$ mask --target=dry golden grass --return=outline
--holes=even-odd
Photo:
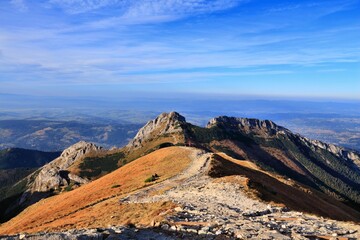
[[[171,143],[175,145],[180,143],[184,144],[185,142],[185,138],[183,134],[181,133],[175,133],[170,136],[163,135],[161,136],[154,135],[155,137],[146,141],[142,143],[142,147],[134,150],[135,149],[129,149],[125,147],[123,152],[126,152],[126,159],[131,160],[138,158],[138,157],[143,155],[148,152],[153,150],[155,148],[164,143]]]
[[[239,160],[231,157],[226,154],[221,152],[222,153],[216,153],[220,156],[230,161],[242,166],[252,169],[260,171],[262,170],[254,163],[250,161],[246,160]]]
[[[72,173],[78,175],[80,175],[81,169],[80,167],[82,163],[83,163],[85,158],[99,158],[104,157],[111,154],[118,153],[124,151],[121,149],[114,149],[112,150],[106,150],[96,151],[90,152],[83,156],[72,164],[67,170]]]
[[[40,201],[26,209],[16,217],[0,226],[0,234],[11,234],[22,232],[53,231],[57,229],[65,229],[74,228],[74,226],[81,227],[107,226],[109,224],[121,224],[126,222],[141,223],[148,223],[150,218],[154,218],[158,212],[172,207],[170,203],[138,204],[134,204],[120,205],[118,199],[128,193],[145,186],[144,180],[156,172],[160,176],[161,181],[173,176],[182,171],[188,166],[191,161],[190,156],[193,150],[192,148],[172,147],[161,149],[138,159],[111,173],[101,178],[72,191]],[[120,185],[120,187],[112,188],[115,185]]]

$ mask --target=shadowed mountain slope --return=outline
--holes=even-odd
[[[7,148],[9,149],[0,150],[0,169],[4,169],[25,168],[35,168],[40,167],[54,159],[60,155],[60,152],[46,152],[34,150],[30,150],[18,148]]]

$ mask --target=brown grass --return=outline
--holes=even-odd
[[[237,164],[248,168],[260,171],[262,170],[254,163],[250,161],[246,160],[240,160],[233,158],[229,156],[224,153],[216,153],[223,158],[224,158]]]
[[[75,227],[106,226],[109,224],[120,224],[128,221],[136,223],[148,223],[150,218],[153,218],[158,212],[171,207],[171,203],[138,204],[134,204],[120,205],[118,200],[121,196],[125,196],[128,193],[145,186],[144,180],[156,172],[160,176],[161,181],[173,176],[185,169],[191,161],[190,155],[193,150],[192,148],[168,147],[154,152],[138,159],[111,173],[101,178],[72,191],[40,201],[26,209],[16,217],[0,226],[0,234],[12,234],[20,232],[35,232],[47,230],[52,231],[59,229],[67,229]],[[116,184],[121,185],[117,189],[111,187]]]
[[[151,151],[163,143],[167,143],[168,142],[174,144],[183,143],[185,142],[184,135],[180,133],[174,133],[170,136],[163,135],[161,136],[153,135],[156,137],[146,140],[146,141],[142,143],[142,147],[137,149],[132,149],[124,148],[124,152],[126,152],[126,159],[131,161],[132,160],[144,155],[145,154]]]

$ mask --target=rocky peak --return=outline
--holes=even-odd
[[[325,143],[321,141],[317,140],[313,140],[302,136],[297,134],[296,137],[297,137],[306,145],[315,151],[317,147],[318,148],[325,150],[331,153],[340,158],[344,159],[353,163],[360,169],[360,155],[358,152],[354,151],[332,144]]]
[[[51,164],[59,168],[60,168],[64,169],[69,167],[78,159],[84,155],[90,152],[94,152],[102,149],[103,148],[98,146],[93,143],[85,142],[86,141],[81,141],[77,143],[64,150],[60,156],[60,157],[53,161]]]
[[[149,121],[144,127],[140,129],[132,141],[128,145],[128,147],[135,148],[142,146],[142,143],[155,137],[167,134],[179,133],[183,131],[181,126],[186,122],[185,117],[181,116],[178,112],[171,112],[169,113],[163,113],[153,120]]]
[[[70,166],[80,159],[85,155],[92,152],[100,151],[102,148],[92,143],[90,143],[83,141],[77,143],[64,150],[60,156],[51,162],[42,167],[39,173],[32,184],[31,192],[46,192],[52,189],[57,188],[62,185],[67,185],[70,180],[82,184],[86,182],[86,180],[79,177],[66,171]]]
[[[247,133],[251,132],[260,133],[258,132],[266,133],[270,135],[273,135],[279,132],[287,133],[291,132],[289,130],[283,127],[277,125],[273,122],[269,120],[262,120],[251,118],[239,118],[222,116],[211,119],[207,124],[206,128],[211,128],[215,126],[226,129],[239,131],[243,131]]]

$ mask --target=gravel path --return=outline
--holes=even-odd
[[[212,155],[211,153],[207,153],[204,151],[194,148],[192,153],[190,157],[192,161],[189,167],[179,174],[173,177],[161,182],[139,190],[127,196],[126,198],[120,199],[120,202],[126,203],[127,202],[135,203],[138,202],[144,202],[144,198],[145,199],[162,190],[167,189],[173,188],[179,185],[183,185],[186,182],[193,182],[193,180],[205,175],[210,163],[210,159]]]

